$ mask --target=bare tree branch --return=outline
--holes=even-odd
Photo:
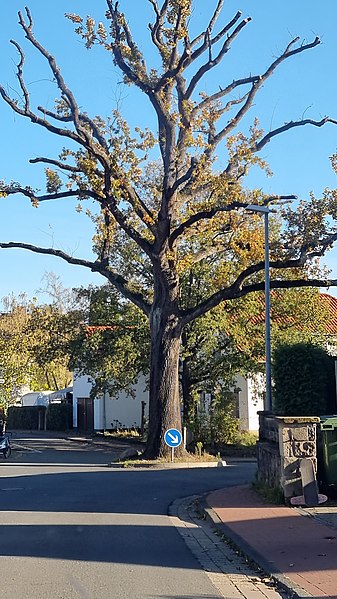
[[[29,21],[27,25],[23,17],[22,12],[19,12],[19,22],[26,35],[27,38],[31,43],[47,60],[59,88],[63,92],[69,103],[73,116],[73,120],[77,131],[83,134],[83,132],[80,127],[79,120],[79,111],[77,103],[74,96],[66,84],[62,76],[59,68],[54,58],[36,39],[32,31],[33,23],[30,11],[27,6],[25,10]]]
[[[99,130],[93,119],[92,119],[85,113],[79,113],[79,119],[85,124],[89,125],[92,131],[93,135],[108,154],[109,148],[106,140]],[[49,110],[41,106],[38,106],[37,109],[45,115],[62,122],[73,122],[72,114],[66,115],[62,115]]]
[[[23,78],[23,74],[24,56],[22,49],[18,43],[14,39],[9,42],[15,46],[20,56],[20,60],[17,66],[17,76],[24,98],[24,107],[27,112],[30,108],[30,103],[29,94]]]
[[[224,88],[220,88],[220,90],[209,96],[196,105],[191,114],[191,121],[195,117],[198,112],[206,108],[212,103],[222,98],[232,92],[237,87],[251,83],[255,83],[259,81],[261,76],[259,75],[257,76],[251,76],[235,80]]]
[[[19,107],[16,101],[9,96],[2,85],[0,85],[0,94],[5,102],[11,107],[14,112],[22,116],[29,118],[32,122],[41,126],[48,130],[49,132],[54,133],[60,136],[69,138],[81,145],[84,146],[86,142],[76,133],[70,130],[56,127],[46,120],[39,117],[28,109],[28,110],[23,109]]]
[[[34,205],[38,205],[40,202],[58,199],[62,199],[70,197],[91,197],[97,201],[101,202],[103,198],[91,190],[86,189],[82,190],[76,190],[62,191],[55,193],[46,194],[37,196],[32,188],[28,187],[23,187],[15,185],[1,185],[0,189],[3,194],[8,195],[13,195],[19,193],[29,198]]]
[[[63,191],[37,196],[32,188],[15,185],[1,185],[0,189],[3,194],[10,195],[20,193],[29,198],[33,205],[37,206],[40,202],[67,198],[72,197],[77,197],[81,198],[90,197],[94,199],[100,204],[102,208],[107,208],[111,213],[114,218],[121,227],[127,234],[132,239],[136,242],[147,255],[151,255],[151,245],[132,225],[127,222],[127,217],[118,208],[116,204],[115,199],[111,197],[107,199],[103,196],[98,194],[91,190],[87,189],[80,190],[82,189]],[[144,214],[139,208],[138,213]]]
[[[291,129],[307,125],[313,125],[311,126],[321,127],[328,123],[337,124],[337,120],[333,119],[329,117],[325,117],[318,121],[311,119],[305,119],[298,121],[291,121],[276,129],[271,131],[267,134],[257,143],[251,147],[251,151],[255,153],[259,152],[265,145],[271,141],[271,139],[280,134]],[[230,162],[224,172],[229,176],[235,166],[235,162],[237,155],[235,154],[232,158]]]
[[[276,129],[271,131],[262,138],[255,146],[254,151],[258,152],[274,137],[280,134],[293,128],[303,126],[308,124],[313,126],[320,127],[324,126],[327,123],[337,124],[337,120],[333,119],[329,117],[325,117],[318,121],[311,119],[305,119],[298,121],[291,121]]]
[[[28,250],[32,252],[42,254],[54,256],[60,258],[70,264],[81,266],[88,268],[93,272],[96,272],[102,275],[110,281],[123,296],[134,303],[148,316],[150,311],[150,306],[144,299],[142,295],[130,291],[128,287],[128,282],[125,278],[114,272],[104,264],[100,262],[95,262],[87,260],[76,258],[60,250],[52,248],[44,248],[29,244],[17,242],[0,242],[0,248],[7,249],[15,248]]]
[[[83,171],[78,167],[76,167],[65,163],[60,160],[58,160],[42,157],[37,157],[28,161],[32,164],[39,163],[49,164],[61,169],[64,170],[74,173],[80,173]],[[102,171],[97,171],[97,175],[98,173],[102,175]]]
[[[265,287],[264,281],[238,286],[234,284],[212,295],[206,300],[195,307],[185,311],[182,320],[184,326],[195,319],[201,316],[224,301],[243,297],[253,292],[259,291],[263,291]],[[281,280],[270,280],[270,289],[284,289],[310,287],[337,287],[337,279],[303,279]],[[281,269],[296,267],[296,261],[289,261],[288,267],[285,262]],[[260,263],[260,270],[264,270],[264,263]],[[275,264],[273,263],[272,267],[276,268]]]
[[[242,202],[236,201],[224,206],[213,207],[213,209],[201,211],[192,215],[185,221],[180,224],[170,235],[169,242],[170,247],[172,247],[177,239],[185,234],[187,230],[197,223],[203,220],[207,220],[211,219],[218,214],[222,212],[228,212],[240,209],[246,209],[250,202]],[[264,198],[263,205],[267,205],[274,202],[285,200],[293,200],[298,197],[294,195],[275,195]]]
[[[164,23],[168,8],[169,0],[165,0],[160,11],[156,0],[149,0],[153,7],[156,15],[156,21],[154,25],[149,25],[151,33],[152,40],[154,44],[158,49],[162,56],[165,49],[165,45],[163,41],[161,31]]]
[[[283,62],[294,55],[315,47],[320,43],[320,39],[317,36],[314,41],[310,43],[301,45],[294,49],[290,48],[300,39],[297,37],[290,41],[283,53],[271,64],[264,74],[260,76],[257,80],[252,83],[252,86],[245,103],[239,111],[222,130],[218,132],[213,141],[213,150],[218,145],[221,140],[235,129],[239,123],[251,107],[256,94],[265,82],[274,72],[277,67]]]
[[[237,26],[232,33],[228,36],[221,49],[213,60],[211,59],[201,67],[198,70],[192,78],[190,83],[186,91],[185,99],[189,99],[194,91],[198,83],[203,76],[210,70],[220,63],[223,57],[228,51],[231,44],[238,35],[243,28],[250,22],[251,18],[247,17],[247,18],[242,20]],[[213,45],[218,39],[220,35],[224,35],[227,30],[225,31],[226,28],[224,28],[223,32],[210,41],[210,45]],[[205,43],[205,50],[207,46],[207,40]],[[241,15],[238,12],[238,19]]]

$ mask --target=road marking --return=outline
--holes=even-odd
[[[19,443],[11,443],[12,447],[12,448],[16,448],[23,449],[27,451],[29,451],[33,453],[44,453],[40,450],[34,449],[26,446]]]
[[[171,525],[168,516],[160,515],[140,515],[135,513],[127,514],[122,514],[110,512],[99,513],[85,512],[73,512],[29,511],[22,512],[14,511],[0,512],[0,526],[26,525],[28,526],[38,524],[48,526],[65,526],[70,525],[82,527],[82,532],[89,526],[118,526],[127,528],[131,526],[162,527],[162,529]],[[32,488],[26,487],[25,490],[35,490]]]

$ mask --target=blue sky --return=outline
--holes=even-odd
[[[210,92],[238,77],[262,73],[293,37],[298,35],[308,43],[318,34],[323,42],[318,48],[308,51],[281,65],[257,97],[249,118],[257,116],[266,132],[290,120],[298,120],[304,116],[319,119],[327,114],[337,119],[337,77],[335,73],[337,42],[335,27],[337,20],[337,3],[333,0],[325,0],[324,8],[315,0],[284,0],[278,3],[265,0],[226,0],[223,17],[227,22],[239,8],[253,20],[244,30],[223,62],[205,83],[206,92]],[[118,102],[131,125],[154,125],[154,116],[139,93],[120,84],[121,77],[109,56],[101,49],[87,50],[73,31],[74,25],[64,18],[64,12],[90,14],[100,21],[105,10],[105,0],[59,0],[55,3],[47,3],[42,0],[30,0],[29,5],[34,19],[36,36],[56,57],[66,80],[77,96],[79,105],[93,115],[107,116]],[[262,187],[269,193],[295,194],[305,198],[312,189],[318,196],[325,187],[336,188],[337,180],[328,158],[337,149],[337,126],[328,125],[321,129],[304,127],[283,135],[268,144],[263,154],[275,174],[270,180],[255,170],[250,176],[249,185]],[[0,200],[1,239],[5,241],[23,241],[45,246],[54,246],[80,257],[91,257],[91,223],[84,215],[78,215],[74,209],[76,202],[67,200],[44,204],[34,210],[25,198],[14,197]],[[19,181],[23,184],[43,189],[44,178],[42,165],[28,165],[29,157],[44,156],[55,157],[62,146],[61,142],[12,113],[0,100],[0,114],[2,131],[0,179]],[[27,44],[17,23],[17,10],[24,10],[24,1],[12,0],[1,7],[0,65],[0,80],[14,96],[18,88],[15,78],[16,50],[8,42],[12,37],[22,44],[26,54],[26,81],[34,103],[51,108],[57,93],[45,64]],[[83,268],[70,266],[57,259],[17,250],[0,250],[0,296],[24,291],[33,296],[46,271],[53,271],[60,276],[65,286],[79,286],[91,283],[100,284],[105,280]],[[150,64],[153,59],[147,26],[151,16],[151,8],[148,0],[121,0],[120,5],[126,12],[135,35]],[[191,25],[194,31],[201,30],[216,1],[196,0]],[[325,260],[337,278],[337,252],[333,250]]]

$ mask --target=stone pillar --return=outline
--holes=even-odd
[[[282,488],[286,501],[293,496],[302,494],[302,487],[299,467],[301,458],[311,458],[316,472],[317,468],[316,428],[321,419],[317,417],[295,417],[275,416],[266,412],[260,412],[260,429],[258,447],[258,480],[270,486],[277,486]]]

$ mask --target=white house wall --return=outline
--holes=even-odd
[[[240,375],[239,375],[236,380],[234,387],[239,389],[239,409],[240,429],[245,430],[249,430],[249,395],[248,380]]]
[[[148,417],[148,405],[149,401],[145,378],[140,376],[134,388],[135,398],[129,396],[124,392],[120,392],[117,398],[110,398],[107,394],[94,400],[94,430],[107,430],[118,427],[122,428],[141,427],[141,414],[142,406],[141,402],[145,401],[145,416]],[[73,426],[77,428],[77,399],[89,397],[92,385],[88,376],[75,376],[73,388]]]
[[[264,410],[264,401],[265,379],[264,375],[260,373],[256,374],[253,374],[246,378],[239,375],[236,380],[235,387],[239,389],[239,409],[240,429],[255,432],[259,430],[259,419],[258,412]]]
[[[91,383],[89,381],[89,376],[78,376],[74,373],[73,394],[73,425],[76,429],[78,425],[77,418],[77,398],[85,398],[90,396],[90,392],[92,387]]]

